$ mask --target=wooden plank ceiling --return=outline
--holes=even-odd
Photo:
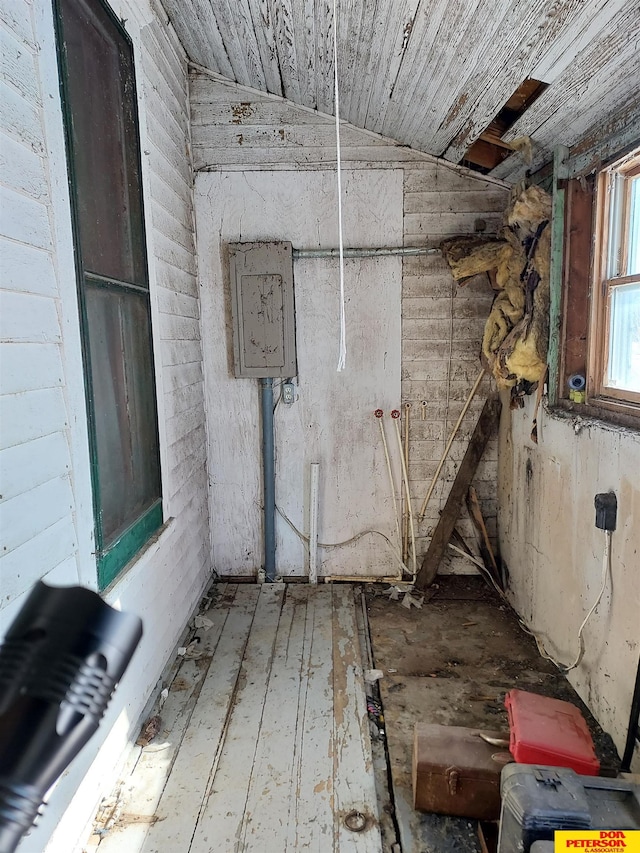
[[[589,130],[624,105],[639,112],[640,50],[640,2],[627,0],[337,0],[338,63],[341,117],[359,127],[382,134],[414,148],[461,163],[472,144],[478,140],[527,77],[549,85],[504,135],[506,141],[525,135],[532,137],[535,158],[544,159],[556,144],[573,145]],[[161,0],[192,61],[241,84],[284,97],[300,105],[333,115],[333,0]],[[523,161],[512,155],[497,168],[504,177]]]

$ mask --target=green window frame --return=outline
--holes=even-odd
[[[163,523],[156,392],[142,186],[142,174],[133,45],[122,24],[103,0],[53,0],[73,226],[90,449],[98,583],[102,590],[111,583]]]

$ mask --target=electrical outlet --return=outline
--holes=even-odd
[[[295,395],[294,387],[293,383],[289,382],[285,382],[282,386],[282,402],[287,405],[290,405],[294,403]]]
[[[615,531],[616,527],[617,507],[617,500],[614,492],[596,494],[594,501],[596,512],[596,527],[608,531]]]

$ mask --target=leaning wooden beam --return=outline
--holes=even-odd
[[[429,586],[434,580],[456,523],[461,506],[472,480],[487,443],[497,426],[501,407],[500,399],[493,398],[486,400],[465,454],[434,532],[428,549],[416,578],[415,588],[423,589]]]

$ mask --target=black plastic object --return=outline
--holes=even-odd
[[[503,769],[501,779],[502,807],[498,853],[532,853],[535,841],[553,840],[555,830],[575,830],[640,829],[640,786],[628,780],[579,775],[567,768],[519,764],[511,764]]]
[[[614,531],[616,528],[617,504],[617,499],[614,492],[596,494],[594,501],[596,513],[596,517],[595,524],[597,528],[607,531]]]
[[[588,804],[577,775],[573,770],[566,768],[513,764],[503,768],[501,779],[502,804],[498,853],[529,853],[532,844],[538,840],[553,840],[555,829],[591,829],[591,820]]]
[[[115,611],[93,591],[79,587],[53,588],[38,582],[7,633],[0,651],[0,853],[12,853],[36,818],[46,792],[96,731],[116,685],[124,673],[142,635],[142,622],[136,615]]]

